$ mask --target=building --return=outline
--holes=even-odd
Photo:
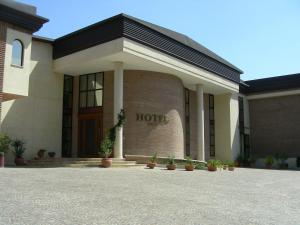
[[[25,155],[27,159],[33,158],[39,149],[54,151],[60,157],[98,157],[99,146],[107,130],[113,126],[121,109],[125,110],[127,120],[125,126],[118,133],[117,143],[114,149],[114,157],[121,158],[127,155],[151,155],[155,152],[162,157],[173,155],[177,158],[188,156],[204,161],[214,157],[223,160],[233,160],[240,154],[248,155],[252,154],[262,157],[284,151],[294,158],[299,156],[299,149],[294,148],[300,141],[298,134],[300,120],[297,116],[300,110],[299,99],[300,76],[296,75],[242,82],[240,78],[241,70],[198,43],[184,35],[124,14],[117,15],[54,40],[33,35],[49,20],[36,15],[36,7],[12,1],[3,0],[0,4],[0,65],[1,131],[26,142],[27,150]]]

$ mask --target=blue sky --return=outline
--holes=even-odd
[[[91,24],[102,20],[122,12],[185,34],[197,41],[243,70],[242,79],[246,80],[295,73],[300,73],[300,0],[228,0],[224,1],[220,0],[84,0],[19,0],[22,2],[34,5],[38,8],[38,14],[51,20],[36,34],[52,38],[56,38]]]

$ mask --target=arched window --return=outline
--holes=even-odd
[[[12,65],[21,66],[23,65],[23,45],[21,41],[16,39],[15,39],[12,44]]]

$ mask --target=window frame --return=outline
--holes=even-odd
[[[12,42],[12,47],[11,62],[11,66],[21,68],[23,68],[24,62],[24,46],[23,42],[19,39],[14,39]],[[13,62],[14,50],[14,43],[16,42],[20,43],[21,47],[21,56],[20,56],[21,58],[20,65],[16,64]]]
[[[79,82],[78,103],[78,107],[79,111],[81,111],[95,108],[99,108],[103,107],[104,89],[104,72],[95,72],[97,73],[92,73],[80,75],[79,78]],[[100,74],[102,78],[102,88],[96,88],[96,83],[94,89],[89,89],[88,84],[88,80],[90,76],[94,76],[94,79],[92,80],[96,81],[97,79],[97,75]],[[102,91],[102,103],[100,106],[96,106],[96,92],[98,91]],[[93,106],[88,106],[88,93],[92,93],[90,92],[94,93],[94,101]],[[82,93],[86,93],[85,100],[85,106],[81,106],[81,95]],[[81,80],[84,76],[85,80],[86,78],[85,89],[82,89],[81,84]]]
[[[209,113],[208,111],[209,117],[209,137],[210,147],[209,151],[210,157],[215,157],[216,150],[215,147],[215,102],[214,95],[209,94]],[[213,114],[213,118],[211,118],[211,111]]]
[[[62,139],[61,141],[62,149],[61,151],[62,157],[71,157],[72,155],[72,150],[73,138],[72,134],[73,126],[73,103],[74,83],[74,77],[69,75],[64,75],[63,94],[63,107],[62,128]],[[71,95],[71,100],[70,107],[66,107],[65,101],[70,100],[66,98],[67,95]],[[67,81],[71,81],[71,90],[67,90]],[[65,123],[67,118],[72,119],[70,120],[71,124]],[[66,136],[67,130],[71,135],[68,140],[68,138],[67,134]]]
[[[187,156],[191,156],[190,141],[190,93],[189,89],[185,88],[184,90],[185,106],[185,155]]]

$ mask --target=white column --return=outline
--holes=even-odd
[[[114,65],[114,123],[115,125],[118,121],[118,115],[123,107],[123,63],[121,62],[115,62]],[[114,158],[123,158],[123,129],[122,127],[117,131],[116,136],[116,140],[114,148]]]
[[[196,105],[197,109],[197,159],[201,161],[205,161],[205,154],[204,135],[204,105],[203,90],[203,86],[199,84],[197,84],[196,87],[197,97],[197,101]]]

